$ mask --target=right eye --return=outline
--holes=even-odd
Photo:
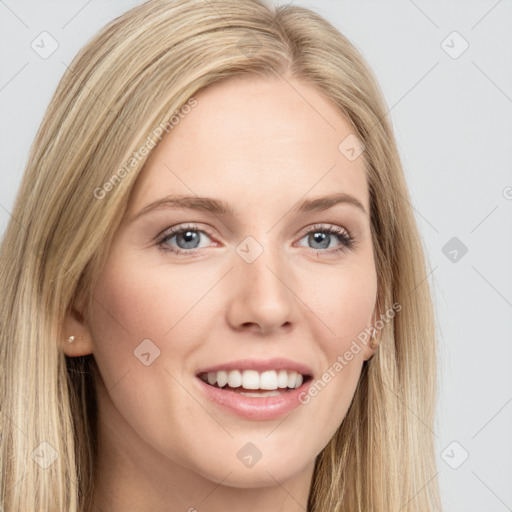
[[[196,250],[203,247],[199,247],[201,235],[205,235],[210,238],[209,233],[195,225],[191,224],[189,225],[185,225],[175,226],[168,229],[165,232],[158,242],[158,245],[161,250],[181,255],[187,254],[195,254]]]

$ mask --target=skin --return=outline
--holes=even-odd
[[[88,320],[74,314],[67,319],[66,333],[83,337],[73,344],[62,343],[68,356],[93,353],[102,377],[98,379],[100,454],[96,475],[95,510],[116,512],[193,510],[221,512],[229,502],[231,510],[260,511],[305,511],[316,457],[340,426],[353,397],[363,364],[375,351],[366,344],[312,401],[275,420],[251,421],[224,410],[205,396],[196,375],[200,368],[238,359],[284,357],[309,365],[316,381],[376,317],[377,280],[370,228],[368,187],[362,157],[350,162],[338,149],[339,143],[355,129],[313,86],[293,79],[243,77],[217,84],[196,95],[198,104],[154,149],[134,188],[125,218],[118,231],[94,293],[95,306]],[[234,217],[201,211],[160,207],[133,219],[146,205],[174,193],[225,200],[238,214]],[[292,210],[299,201],[328,195],[340,191],[357,198],[366,211],[343,202],[329,209],[298,214]],[[179,255],[159,249],[157,236],[171,226],[197,225],[195,248],[176,236],[167,240],[167,246],[189,252]],[[354,239],[354,246],[348,249],[333,233],[324,244],[305,231],[316,224],[339,227]],[[159,348],[161,354],[147,367],[133,353],[145,338]],[[259,242],[263,253],[250,264],[236,250],[248,236]],[[263,454],[255,465],[246,468],[236,454],[249,441]],[[341,246],[342,252],[328,254]]]

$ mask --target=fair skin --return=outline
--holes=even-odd
[[[377,281],[370,227],[368,186],[361,157],[351,162],[338,150],[339,143],[355,130],[315,88],[293,78],[282,79],[235,78],[197,93],[198,106],[157,145],[136,183],[124,221],[117,232],[93,294],[95,301],[90,317],[69,316],[65,333],[83,336],[78,342],[62,345],[68,356],[93,353],[102,377],[97,381],[100,446],[94,500],[98,512],[224,511],[228,502],[231,510],[288,512],[306,510],[315,459],[337,430],[351,403],[364,361],[375,352],[366,344],[318,395],[281,418],[249,421],[223,408],[203,394],[196,372],[202,368],[239,359],[284,357],[308,365],[317,381],[376,316]],[[214,198],[226,202],[237,215],[161,206],[136,216],[145,206],[172,194]],[[340,191],[356,199],[362,207],[343,201],[327,210],[294,211],[300,201],[327,196]],[[163,247],[182,251],[181,255],[159,249],[164,230],[195,224],[195,245],[177,235],[167,237]],[[133,352],[147,338],[160,350],[160,355],[147,367]],[[261,255],[249,264],[236,249],[250,236],[262,247]],[[247,468],[236,454],[249,441],[263,454],[257,463]],[[322,242],[322,230],[334,226],[355,240],[351,249],[333,233]],[[308,236],[307,229],[320,225]]]

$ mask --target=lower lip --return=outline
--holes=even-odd
[[[243,395],[233,391],[229,391],[209,385],[197,376],[197,379],[208,398],[240,417],[250,420],[270,420],[278,418],[289,413],[300,405],[299,396],[304,394],[307,390],[312,382],[311,378],[295,389],[284,392],[282,395],[266,397],[252,397]]]

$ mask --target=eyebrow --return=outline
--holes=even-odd
[[[188,209],[201,211],[233,217],[239,216],[227,202],[213,198],[193,196],[177,195],[172,195],[160,199],[148,204],[129,220],[132,221],[149,212],[154,210],[163,208],[178,209]],[[301,201],[291,210],[297,213],[302,213],[327,210],[338,204],[348,204],[356,207],[366,214],[366,211],[363,205],[357,198],[345,193],[338,193],[325,196]]]

